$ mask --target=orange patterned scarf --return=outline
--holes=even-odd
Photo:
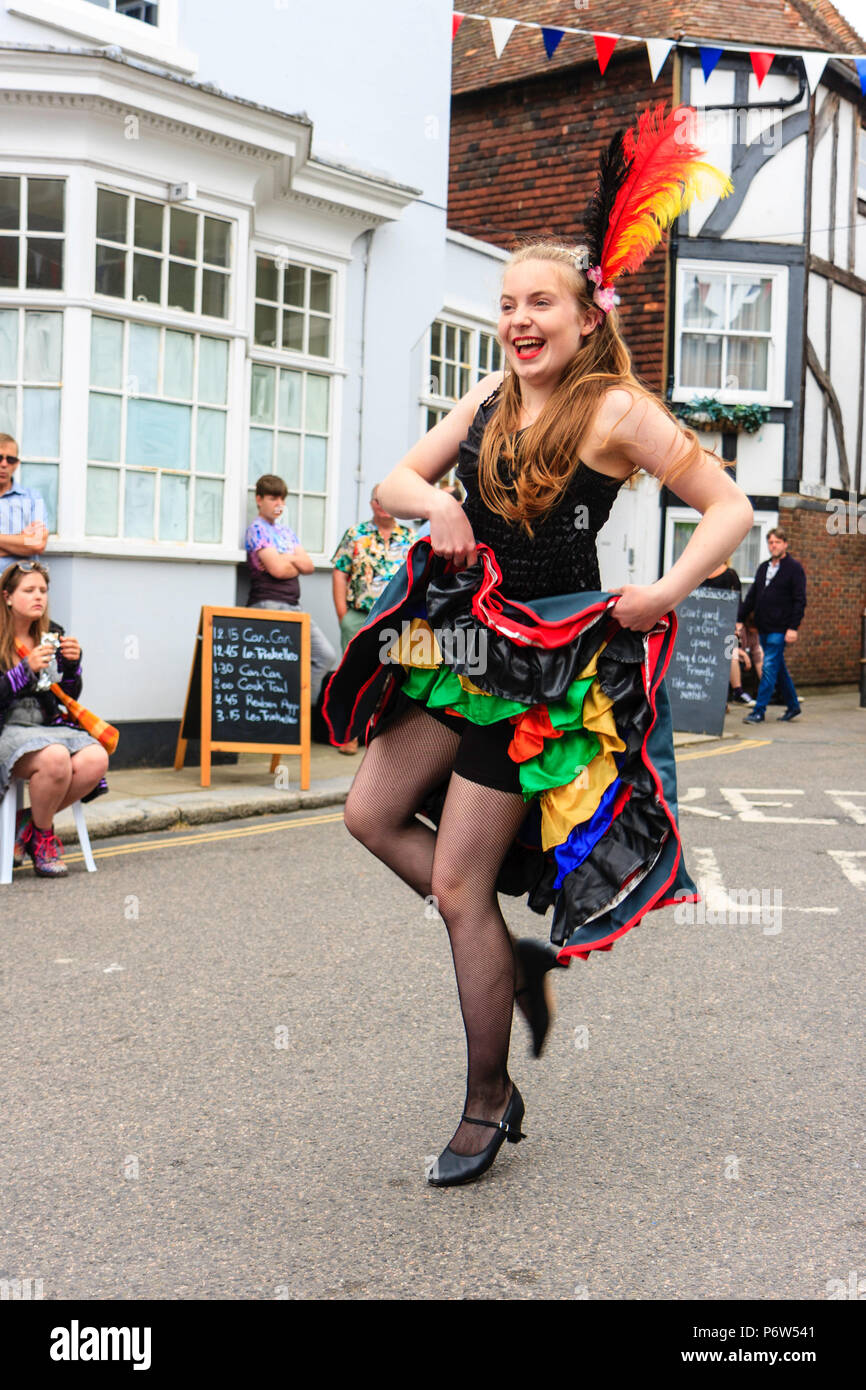
[[[72,717],[82,729],[93,737],[111,754],[116,750],[119,739],[119,730],[111,725],[67,695],[57,683],[51,683],[50,691],[62,702]],[[21,644],[15,643],[19,655],[26,659],[29,653]]]

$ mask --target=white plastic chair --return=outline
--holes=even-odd
[[[16,819],[16,812],[23,808],[24,794],[24,781],[13,778],[0,804],[0,886],[12,883]],[[78,800],[71,807],[83,857],[88,872],[96,872],[96,866],[89,840],[82,803]]]

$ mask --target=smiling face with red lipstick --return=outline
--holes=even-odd
[[[520,382],[524,407],[529,415],[535,415],[558,384],[587,334],[594,330],[601,318],[601,311],[582,312],[569,285],[567,276],[554,261],[528,259],[510,266],[504,275],[498,331],[509,366]]]

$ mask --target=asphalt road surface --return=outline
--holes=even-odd
[[[681,824],[689,868],[704,880],[705,907],[683,922],[672,907],[651,915],[606,953],[555,975],[560,1010],[543,1059],[531,1060],[524,1020],[515,1019],[510,1068],[526,1099],[526,1143],[504,1147],[489,1175],[464,1189],[433,1190],[424,1169],[454,1131],[463,1098],[464,1041],[444,925],[347,834],[338,809],[98,844],[98,874],[89,877],[73,856],[67,881],[41,882],[27,868],[2,893],[3,1207],[0,1277],[40,1280],[44,1299],[828,1299],[866,1279],[866,1216],[862,1122],[864,931],[866,924],[866,712],[849,708],[838,718],[745,730],[749,743],[707,745],[680,757]],[[542,938],[550,922],[503,898],[512,928]]]

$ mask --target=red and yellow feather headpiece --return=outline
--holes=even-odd
[[[703,159],[704,152],[695,142],[696,109],[681,104],[665,116],[663,103],[639,116],[637,126],[616,134],[600,159],[598,185],[587,209],[586,228],[590,264],[586,275],[597,284],[593,301],[607,313],[613,305],[613,281],[620,275],[636,271],[660,239],[663,231],[697,198],[728,196],[734,189],[727,175]]]

